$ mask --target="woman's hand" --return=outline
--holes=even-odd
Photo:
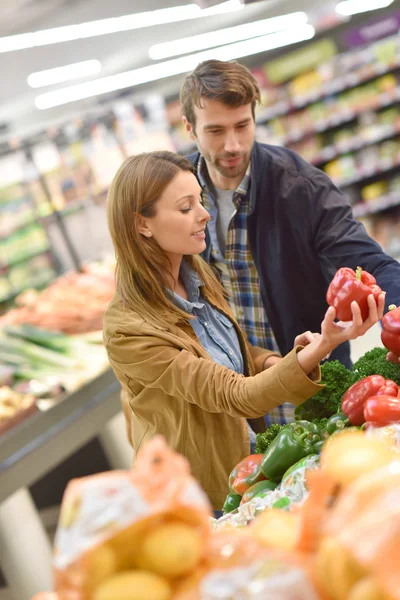
[[[356,301],[351,302],[351,309],[353,318],[351,322],[334,322],[336,312],[333,307],[329,307],[326,313],[323,321],[321,325],[321,340],[331,347],[331,351],[337,346],[346,341],[354,339],[364,334],[376,323],[382,318],[384,310],[385,293],[378,295],[378,304],[371,293],[368,297],[369,316],[364,322],[361,316],[361,311]]]
[[[297,336],[296,337],[294,341],[294,346],[298,346],[299,345],[304,346],[304,347],[313,342],[321,338],[321,334],[319,333],[312,333],[311,331],[307,331]],[[330,355],[330,351],[324,358],[324,360],[328,359]]]
[[[351,309],[353,318],[351,322],[335,322],[336,311],[334,307],[329,307],[321,325],[321,336],[315,339],[298,352],[297,356],[299,364],[305,373],[310,373],[324,357],[342,343],[349,340],[355,339],[363,334],[382,318],[384,310],[385,293],[381,293],[378,298],[377,304],[372,294],[368,296],[368,300],[369,314],[367,319],[363,322],[360,309],[356,302],[352,302]]]

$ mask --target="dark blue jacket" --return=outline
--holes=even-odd
[[[269,321],[282,354],[286,354],[292,348],[295,336],[306,330],[319,331],[327,306],[325,297],[328,286],[338,268],[346,266],[354,269],[360,266],[375,276],[378,284],[387,292],[386,306],[392,303],[399,304],[400,292],[400,264],[384,253],[379,245],[368,236],[362,224],[353,219],[351,207],[343,194],[322,171],[312,166],[293,152],[285,148],[255,143],[251,157],[250,209],[247,220],[248,241],[260,280],[260,292]],[[347,366],[351,366],[349,343],[336,349],[331,358],[337,358]],[[203,255],[207,261],[210,257],[210,240],[207,235],[207,248]],[[194,153],[187,158],[196,166],[200,153]]]

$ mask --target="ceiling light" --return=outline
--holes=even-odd
[[[345,16],[349,16],[361,13],[383,8],[387,7],[392,4],[393,0],[344,0],[338,3],[336,7],[336,12],[340,14]]]
[[[302,25],[308,22],[308,18],[306,12],[296,12],[289,14],[232,27],[163,43],[157,44],[153,46],[149,49],[149,55],[153,60],[157,60],[198,51],[256,37]]]
[[[46,109],[83,99],[122,89],[187,72],[193,70],[199,62],[211,59],[226,61],[267,51],[276,48],[311,39],[315,34],[315,29],[310,25],[302,25],[304,26],[224,46],[214,49],[178,58],[110,76],[79,84],[74,85],[58,90],[39,95],[34,102],[38,109]]]
[[[229,0],[210,8],[202,9],[194,4],[173,7],[94,21],[49,29],[28,33],[14,35],[0,38],[0,52],[6,52],[76,40],[153,26],[163,24],[194,19],[241,10],[245,6],[238,0]]]
[[[94,75],[100,72],[101,68],[101,63],[97,60],[93,59],[71,64],[66,66],[49,69],[33,73],[28,76],[27,81],[30,87],[37,88],[51,85],[71,80]]]

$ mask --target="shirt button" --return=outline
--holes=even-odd
[[[208,327],[208,322],[204,322],[204,326],[207,327]]]
[[[229,354],[232,355],[233,355],[233,351],[231,350],[229,350]]]

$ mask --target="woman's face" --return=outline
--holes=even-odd
[[[210,216],[202,205],[201,194],[201,188],[195,176],[189,171],[180,171],[167,186],[155,206],[155,215],[151,217],[144,217],[139,231],[146,237],[153,237],[164,251],[173,263],[184,255],[191,255],[200,253],[206,248],[205,235],[205,228]]]

